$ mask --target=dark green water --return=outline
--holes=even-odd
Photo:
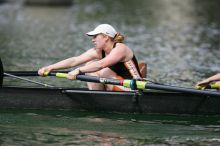
[[[219,117],[180,116],[162,115],[145,115],[123,114],[116,114],[80,112],[66,111],[35,111],[31,110],[25,111],[5,110],[7,111],[1,111],[0,120],[0,143],[3,145],[15,145],[13,144],[22,145],[219,145],[220,141],[219,137],[220,133],[219,121]]]
[[[140,0],[136,1],[126,0],[113,1],[109,0],[104,0],[100,1],[96,0],[75,0],[73,6],[65,7],[45,7],[23,6],[19,1],[15,1],[16,3],[0,5],[0,56],[3,62],[5,70],[36,70],[40,67],[50,64],[62,59],[79,54],[91,47],[91,40],[84,34],[100,23],[110,23],[125,36],[127,45],[133,49],[140,60],[145,60],[148,64],[148,79],[163,83],[187,87],[191,87],[198,81],[206,77],[219,72],[220,60],[220,38],[220,0]],[[1,145],[115,145],[220,145],[220,140],[219,125],[220,117],[215,117],[170,116],[154,115],[133,115],[111,114],[81,112],[61,111],[27,111],[5,110],[0,112],[0,141]],[[85,84],[77,81],[72,82],[62,79],[49,78],[29,78],[31,79],[59,86],[85,87]],[[10,85],[31,86],[25,82],[8,78],[4,78],[4,85]]]

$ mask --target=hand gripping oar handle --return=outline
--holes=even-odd
[[[215,89],[219,90],[220,89],[220,85],[218,84],[209,84],[209,85],[205,87],[201,86],[198,86],[198,85],[194,87],[198,90],[202,90],[209,89]]]

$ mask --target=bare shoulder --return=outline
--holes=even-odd
[[[119,48],[115,50],[118,50],[119,52],[119,50],[123,52],[123,51],[127,51],[131,49],[126,45],[122,43],[117,43],[115,47],[115,48]]]
[[[115,49],[116,50],[112,49],[114,50],[116,54],[120,54],[122,57],[123,58],[122,61],[127,61],[131,59],[133,55],[133,52],[126,44],[122,43],[117,43]]]
[[[122,43],[117,43],[115,48],[120,48],[116,50],[120,50],[122,52],[128,53],[133,52],[126,44]]]
[[[128,48],[128,46],[123,43],[118,43],[117,42],[116,47],[124,48]]]

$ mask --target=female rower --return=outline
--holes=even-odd
[[[212,76],[204,80],[197,83],[197,86],[201,86],[204,87],[208,86],[211,82],[215,82],[215,84],[219,84],[220,86],[220,73],[217,74]]]
[[[138,68],[138,63],[135,56],[133,52],[128,46],[123,43],[124,37],[114,29],[111,25],[107,24],[101,24],[91,31],[86,34],[92,37],[92,43],[95,46],[82,54],[78,56],[69,58],[48,66],[41,68],[38,72],[42,77],[44,73],[54,70],[69,68],[84,64],[84,66],[79,67],[68,73],[68,79],[74,80],[78,74],[84,74],[84,73],[88,75],[102,77],[106,78],[121,79],[140,79],[142,78],[139,67]],[[130,89],[124,87],[112,85],[105,85],[98,83],[87,83],[89,90],[99,90],[122,91],[129,91]]]

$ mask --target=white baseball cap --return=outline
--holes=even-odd
[[[111,37],[114,38],[117,33],[116,31],[111,25],[107,24],[101,24],[99,25],[92,31],[85,33],[89,36],[92,36],[102,33]]]

